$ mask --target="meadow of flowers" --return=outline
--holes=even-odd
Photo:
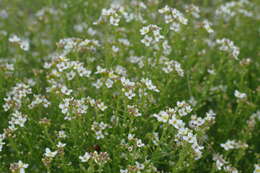
[[[0,173],[184,173],[260,173],[260,0],[236,0],[232,1],[222,0],[117,0],[0,0],[0,161]]]

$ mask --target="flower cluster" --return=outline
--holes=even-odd
[[[210,34],[214,32],[215,31],[211,28],[212,24],[212,22],[211,24],[208,20],[204,20],[202,23],[203,29],[204,27],[206,31]]]
[[[12,131],[14,131],[17,129],[17,125],[19,127],[24,127],[24,125],[27,120],[27,116],[22,114],[21,112],[17,111],[16,111],[12,113],[11,120],[10,119],[8,129]]]
[[[182,144],[184,141],[189,143],[191,144],[195,154],[195,159],[197,159],[201,158],[202,154],[201,150],[205,147],[199,145],[195,134],[194,134],[192,130],[186,127],[185,126],[185,122],[179,118],[186,116],[190,113],[192,112],[192,110],[191,106],[184,101],[178,101],[176,107],[167,109],[166,111],[161,111],[157,114],[152,115],[160,122],[167,123],[171,125],[175,128],[177,129],[176,139],[175,140],[178,144]]]
[[[193,129],[198,130],[205,128],[209,128],[208,127],[207,125],[211,123],[214,123],[215,122],[215,118],[216,114],[211,110],[206,113],[206,117],[204,118],[199,117],[195,115],[193,115],[191,116],[191,120],[189,122],[189,127]]]
[[[152,81],[150,79],[146,78],[147,79],[143,78],[142,77],[141,81],[144,85],[145,84],[146,87],[150,90],[155,92],[159,92],[159,91],[155,85],[153,85]]]
[[[139,172],[137,173],[144,171],[148,173],[157,173],[159,172],[156,167],[153,166],[150,160],[145,160],[145,162],[143,163],[141,163],[137,161],[135,161],[134,165],[128,165],[127,169],[120,169],[120,173],[126,173]]]
[[[79,156],[80,161],[84,163],[90,161],[88,160],[92,160],[99,165],[103,165],[107,163],[110,159],[111,160],[108,153],[106,152],[101,152],[99,153],[96,151],[92,152],[86,152],[83,156]]]
[[[132,105],[127,105],[127,107],[129,114],[134,116],[137,117],[142,116],[142,115],[139,111],[137,107],[138,106]]]
[[[134,134],[128,134],[128,138],[127,136],[128,142],[132,143],[130,142],[133,142],[135,145],[136,146],[139,148],[146,146],[145,145],[142,141],[141,139],[136,138]],[[130,151],[134,148],[131,147],[127,149],[131,150]],[[124,141],[121,142],[124,143]]]
[[[47,75],[48,83],[51,85],[45,89],[48,92],[54,92],[58,94],[71,95],[72,91],[72,90],[67,87],[64,83],[64,79],[70,81],[77,77],[89,78],[92,72],[84,67],[84,64],[78,61],[72,61],[67,58],[63,56],[59,55],[60,56],[53,56],[51,62],[47,62],[44,64],[44,68],[49,70]]]
[[[128,160],[128,159],[133,158],[137,159],[142,156],[140,154],[138,151],[142,150],[146,145],[144,144],[142,140],[136,137],[135,138],[135,134],[129,133],[127,137],[127,141],[126,139],[122,139],[120,143],[120,147],[125,151],[129,151],[126,153],[122,154],[121,158]]]
[[[150,25],[142,27],[140,30],[141,35],[145,36],[144,37],[141,41],[145,46],[149,47],[150,45],[154,45],[160,41],[160,40],[164,39],[164,36],[160,34],[160,32],[161,28],[159,26],[152,24],[150,24]]]
[[[235,16],[239,14],[240,14],[247,17],[252,17],[253,15],[253,13],[247,10],[246,7],[252,5],[249,0],[240,0],[238,1],[234,1],[228,2],[220,6],[216,11],[216,15],[219,16],[223,17],[225,20],[229,20]]]
[[[25,169],[29,167],[29,164],[23,163],[20,159],[17,163],[13,163],[10,165],[10,169],[12,173],[16,173],[17,172],[21,173],[25,173]]]
[[[124,77],[123,76],[120,80],[124,88],[122,88],[122,92],[123,91],[125,96],[129,99],[131,100],[134,96],[135,98],[136,93],[135,95],[134,90],[136,83],[131,81],[128,79]]]
[[[160,9],[159,8],[159,12],[160,14],[164,14],[165,23],[168,24],[170,24],[170,30],[172,30],[176,32],[179,32],[181,28],[181,24],[183,25],[187,25],[188,23],[188,19],[184,17],[184,15],[178,10],[174,8],[168,7],[170,6],[165,6],[164,8]]]
[[[46,108],[50,106],[51,103],[47,100],[45,96],[41,95],[34,95],[34,100],[31,102],[32,103],[27,106],[31,109],[32,109],[36,106],[42,104],[44,108],[45,107]]]
[[[22,101],[27,95],[32,93],[30,86],[24,83],[17,83],[16,86],[13,87],[9,93],[8,93],[6,98],[4,98],[5,104],[3,106],[4,110],[7,111],[11,109],[18,110],[19,110],[22,104]]]
[[[57,154],[58,152],[57,151],[53,151],[53,152],[48,148],[46,148],[45,151],[44,156],[48,158],[54,158]]]
[[[48,148],[46,148],[45,151],[44,156],[43,154],[44,158],[43,156],[42,161],[46,167],[49,167],[52,161],[58,153],[58,151],[52,151]]]
[[[35,13],[35,15],[38,20],[48,22],[48,16],[52,16],[57,18],[56,20],[58,20],[58,17],[62,13],[61,10],[51,7],[45,7],[43,8],[42,8]]]
[[[256,125],[257,121],[260,121],[260,112],[258,109],[258,111],[252,114],[247,122],[249,129],[253,129]]]
[[[260,165],[259,164],[255,164],[255,168],[253,173],[257,173],[260,172]]]
[[[95,134],[96,139],[98,140],[103,139],[107,134],[108,136],[108,133],[104,131],[108,128],[109,128],[111,127],[107,124],[103,122],[97,123],[99,122],[93,122],[92,126],[91,124],[91,129]]]
[[[62,48],[64,53],[67,54],[71,52],[77,52],[90,51],[94,51],[94,53],[97,49],[97,48],[101,46],[99,42],[100,41],[94,40],[85,39],[75,38],[64,38],[66,39],[61,39],[57,44],[58,47]]]
[[[17,35],[13,35],[9,38],[9,42],[19,45],[20,48],[25,51],[29,51],[30,47],[30,45],[28,39],[24,39],[17,36]]]
[[[224,143],[219,145],[227,151],[233,149],[247,148],[248,146],[247,144],[240,141],[230,140],[228,140]]]
[[[83,115],[87,113],[88,106],[86,104],[86,99],[82,98],[83,99],[66,98],[65,98],[62,103],[59,104],[59,108],[61,109],[62,113],[66,115],[65,118],[67,120],[71,120],[73,117],[73,115],[78,116],[79,116]]]
[[[240,51],[238,47],[234,45],[233,41],[230,40],[226,38],[222,38],[224,39],[217,39],[216,42],[218,46],[219,44],[219,50],[229,53],[233,58],[237,60],[239,55]]]
[[[89,104],[96,109],[101,111],[105,111],[108,107],[104,104],[105,103],[100,100],[96,100],[92,98],[88,97],[87,96],[86,100],[88,104]]]
[[[238,170],[230,165],[226,160],[224,160],[223,156],[219,154],[215,154],[213,155],[213,159],[216,163],[216,166],[218,170],[223,170],[230,173],[238,173]]]
[[[120,6],[112,6],[111,8],[107,9],[102,9],[102,12],[100,18],[99,17],[98,21],[94,22],[94,24],[98,24],[102,22],[109,22],[109,24],[114,26],[118,26],[121,18],[124,12],[124,8]]]
[[[194,18],[200,18],[200,8],[197,6],[193,4],[188,4],[190,5],[185,5],[185,10],[186,12],[191,14]]]
[[[24,173],[29,172],[89,172],[124,173],[215,172],[227,172],[234,173],[259,171],[258,137],[257,133],[260,119],[260,112],[258,106],[260,87],[258,83],[260,71],[258,60],[259,53],[257,36],[259,35],[259,3],[255,0],[211,1],[207,0],[196,2],[196,5],[185,1],[155,0],[99,0],[79,1],[71,0],[42,3],[29,0],[24,3],[20,0],[0,0],[4,9],[0,10],[0,104],[0,163],[0,172]]]
[[[182,68],[180,63],[174,60],[170,60],[170,59],[165,57],[161,57],[160,60],[160,64],[162,64],[163,65],[162,70],[163,71],[166,73],[171,73],[174,69],[180,77],[183,77],[184,75],[184,70]]]
[[[9,74],[15,70],[14,68],[14,64],[12,63],[8,63],[10,62],[6,61],[3,59],[4,60],[0,60],[0,70],[8,73],[5,74],[8,74],[9,72]]]

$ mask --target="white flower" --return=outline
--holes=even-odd
[[[139,111],[137,107],[134,105],[127,105],[128,111],[130,114],[131,115],[136,116],[134,117],[138,117],[142,115]]]
[[[180,24],[175,22],[173,22],[172,24],[171,22],[170,29],[171,30],[172,30],[176,32],[179,32],[181,28]]]
[[[93,86],[97,89],[101,88],[103,85],[103,84],[102,80],[98,79],[97,80],[97,81],[92,83],[92,87]],[[106,83],[106,85],[107,85],[107,84]]]
[[[121,18],[121,13],[122,15],[123,8],[116,9],[118,8],[115,7],[111,7],[113,8],[106,9],[102,9],[101,15],[99,19],[97,19],[99,20],[93,23],[94,25],[98,24],[102,21],[109,21],[110,24],[114,26],[118,26]]]
[[[20,44],[20,48],[24,50],[25,51],[29,51],[30,45],[29,46],[29,41],[27,40],[22,40],[22,42]]]
[[[128,134],[128,140],[133,140],[135,135],[133,134]]]
[[[116,53],[119,52],[120,48],[113,45],[112,47],[112,51]]]
[[[162,111],[158,114],[160,115],[155,115],[157,114],[153,115],[159,120],[157,121],[164,122],[165,123],[169,120],[170,116],[167,112],[163,111]]]
[[[226,143],[222,144],[219,145],[222,147],[227,151],[232,149],[247,148],[248,146],[247,144],[240,141],[231,140],[227,140]]]
[[[102,102],[97,102],[97,106],[101,111],[105,111],[107,108],[107,106]]]
[[[3,146],[5,145],[4,138],[5,140],[5,136],[2,134],[0,134],[0,151],[1,153]]]
[[[141,41],[144,45],[148,47],[149,46],[150,46],[153,40],[153,38],[147,35],[145,35],[145,36]]]
[[[9,38],[9,42],[13,43],[17,43],[20,47],[22,49],[25,51],[28,51],[30,47],[29,42],[27,39],[22,39],[17,36],[17,35],[13,35]]]
[[[235,144],[236,144],[234,140],[228,140],[226,143],[222,144],[219,145],[222,147],[227,151],[227,150],[234,149],[235,148]]]
[[[234,93],[235,97],[237,97],[239,99],[244,99],[248,96],[244,93],[240,92],[237,90],[236,89]]]
[[[222,38],[224,39],[217,39],[216,42],[219,46],[219,50],[227,52],[230,54],[231,54],[232,57],[237,60],[239,55],[240,51],[239,47],[235,46],[234,42],[226,38]]]
[[[59,152],[55,151],[53,152],[48,148],[46,148],[45,151],[44,156],[51,158],[54,158],[57,154]]]
[[[165,8],[159,9],[159,13],[164,14],[165,23],[168,24],[170,24],[170,29],[176,32],[179,32],[180,30],[181,25],[179,24],[187,25],[188,21],[188,19],[184,17],[184,15],[179,11],[177,9],[171,8],[168,6],[163,7]]]
[[[169,6],[167,5],[161,9],[158,10],[159,13],[162,14],[169,12],[171,10]]]
[[[58,144],[56,146],[59,148],[63,148],[67,145],[64,143],[58,142]]]
[[[91,125],[91,130],[95,132],[96,138],[96,139],[100,140],[98,139],[103,139],[105,136],[106,135],[109,133],[105,132],[105,129],[109,128],[108,124],[106,124],[102,122],[98,123],[99,122],[93,122],[92,127]]]
[[[142,78],[144,79],[141,79],[141,82],[145,84],[148,89],[156,92],[160,92],[159,91],[155,85],[153,85],[152,81],[146,78],[147,79]]]
[[[62,130],[58,132],[58,138],[66,138],[67,137],[65,133],[66,132]]]
[[[125,91],[125,96],[129,99],[131,100],[134,96],[135,97],[136,94],[132,91],[134,90],[130,90],[126,92]]]
[[[105,86],[106,84],[107,88],[111,88],[112,87],[114,82],[112,81],[114,80],[108,79],[107,79],[105,83]]]
[[[145,26],[141,28],[140,31],[141,35],[146,35],[149,31],[149,27],[147,26]]]
[[[126,168],[125,170],[121,169],[120,168],[120,173],[128,173],[128,170]]]
[[[25,169],[29,167],[29,164],[26,164],[24,163],[20,160],[16,163],[11,164],[10,168],[13,173],[13,171],[18,172],[19,170],[19,173],[25,173]]]
[[[260,171],[260,164],[256,164],[255,167],[255,169],[253,173],[259,173]]]
[[[144,35],[144,38],[140,41],[146,46],[150,46],[152,44],[158,43],[158,42],[165,37],[160,34],[160,32],[161,28],[156,25],[151,24],[147,26],[145,26],[142,28],[140,30],[141,35]]]
[[[69,89],[64,85],[63,87],[62,85],[61,92],[66,95],[70,95],[71,94],[73,90]]]
[[[140,162],[135,162],[136,166],[139,170],[143,170],[145,168],[144,164],[138,163]]]
[[[91,157],[90,153],[86,152],[83,156],[79,156],[79,158],[81,161],[82,162],[87,162]]]
[[[24,173],[25,171],[24,170],[26,167],[27,169],[29,165],[24,163],[21,161],[19,161],[18,164],[19,170],[20,168],[20,173]]]
[[[138,139],[136,142],[137,147],[142,147],[146,145],[144,144],[143,144],[141,139]]]
[[[71,71],[66,74],[68,80],[72,80],[76,75],[77,74],[73,71]]]
[[[205,30],[209,33],[213,33],[214,31],[211,27],[212,24],[208,21],[206,20],[205,19],[202,23],[203,26]]]
[[[20,42],[22,40],[16,35],[11,35],[13,36],[9,37],[9,42]]]
[[[9,128],[13,130],[16,130],[16,125],[21,126],[19,127],[24,127],[25,124],[27,120],[26,115],[24,115],[20,112],[18,111],[14,111],[16,112],[12,113],[12,116],[10,121],[9,122]]]

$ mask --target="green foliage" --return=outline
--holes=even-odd
[[[73,0],[0,0],[1,5],[0,16],[0,172],[22,172],[102,173],[156,173],[233,172],[256,172],[260,170],[260,142],[259,138],[260,104],[260,38],[260,2],[256,0],[225,1],[221,0],[180,1],[150,0],[145,1]]]

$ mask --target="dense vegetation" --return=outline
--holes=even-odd
[[[129,1],[87,0],[0,0],[0,173],[10,172],[15,173],[96,173],[214,173],[223,172],[238,173],[260,172],[260,166],[260,105],[260,0],[241,0],[233,1],[217,0],[185,1],[149,0],[145,1],[133,0]]]

